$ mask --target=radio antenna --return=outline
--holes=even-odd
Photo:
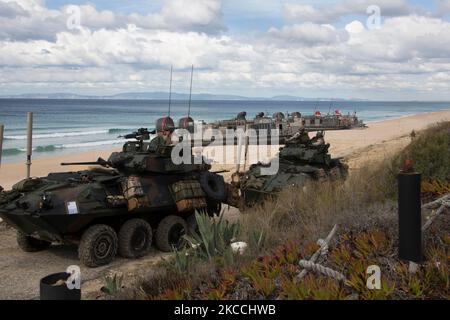
[[[173,65],[171,65],[170,75],[170,79],[169,96],[169,104],[168,113],[168,117],[170,117],[171,111],[171,104],[172,88],[172,79],[173,69]]]
[[[189,98],[188,115],[187,115],[189,118],[190,114],[191,107],[192,93],[193,77],[194,65],[193,64],[191,70],[191,74],[190,91]]]

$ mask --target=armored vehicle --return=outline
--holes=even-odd
[[[270,165],[260,163],[252,165],[247,172],[239,174],[235,183],[240,189],[244,204],[247,206],[251,206],[265,198],[274,195],[282,189],[288,187],[298,187],[303,185],[308,181],[319,180],[317,181],[346,179],[348,172],[348,166],[340,161],[340,159],[332,159],[328,152],[330,145],[324,143],[324,132],[318,132],[316,136],[311,139],[305,130],[301,130],[291,137],[285,140],[285,146],[281,148],[277,156],[279,163],[279,171],[274,175],[263,175],[261,169]]]
[[[153,240],[161,251],[169,251],[183,245],[183,235],[195,229],[194,211],[203,212],[211,216],[220,212],[221,204],[227,197],[227,186],[221,176],[209,171],[211,167],[201,159],[189,164],[174,164],[171,158],[171,153],[174,146],[169,143],[174,127],[172,119],[167,117],[158,120],[156,132],[150,132],[146,129],[141,129],[130,135],[124,137],[130,140],[125,143],[121,152],[112,153],[108,160],[99,159],[95,162],[75,163],[66,163],[61,165],[82,165],[95,166],[82,171],[72,172],[51,173],[47,177],[26,179],[15,184],[10,191],[0,192],[0,217],[17,229],[17,240],[21,249],[30,252],[46,249],[53,243],[74,243],[78,245],[79,258],[86,266],[93,267],[107,264],[113,260],[117,253],[126,258],[138,258],[149,252]],[[158,136],[149,142],[151,133]]]

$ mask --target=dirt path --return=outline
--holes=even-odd
[[[129,260],[118,257],[115,261],[107,266],[92,269],[82,266],[78,259],[76,246],[52,246],[49,250],[33,253],[23,252],[16,243],[16,231],[4,223],[0,223],[0,300],[11,299],[39,299],[39,280],[45,276],[53,273],[64,272],[69,265],[77,265],[81,267],[82,287],[82,299],[96,299],[103,295],[100,290],[104,283],[103,276],[110,274],[123,274],[123,286],[130,288],[141,279],[148,277],[153,267],[164,258],[168,258],[171,254],[159,252],[155,249],[147,256],[137,260]],[[240,212],[234,208],[229,208],[224,212],[229,220],[237,220]]]
[[[39,299],[39,280],[50,273],[64,272],[69,265],[77,265],[81,266],[82,286],[83,299],[96,299],[99,295],[100,289],[103,285],[103,276],[109,273],[122,273],[127,279],[127,284],[148,274],[151,267],[161,260],[161,258],[168,255],[155,250],[147,256],[141,259],[132,261],[121,258],[116,259],[113,263],[107,266],[94,269],[87,268],[81,265],[78,260],[76,247],[60,246],[53,246],[48,250],[35,253],[26,253],[20,250],[16,244],[15,229],[7,228],[4,223],[0,223],[0,300],[7,299]]]

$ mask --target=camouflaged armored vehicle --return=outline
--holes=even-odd
[[[323,132],[318,132],[316,136],[311,139],[305,130],[301,130],[291,137],[285,140],[285,147],[281,148],[278,155],[279,163],[279,169],[277,174],[271,176],[261,174],[261,168],[270,166],[260,163],[251,166],[247,172],[240,174],[237,184],[241,191],[245,206],[251,206],[266,197],[274,195],[282,189],[288,187],[298,187],[303,185],[308,181],[319,180],[317,181],[346,179],[348,172],[348,166],[344,164],[338,159],[332,159],[328,151],[330,146],[329,144],[325,144]]]
[[[203,212],[212,216],[220,212],[221,204],[227,197],[227,187],[221,175],[210,172],[210,165],[204,163],[175,165],[170,158],[173,145],[168,144],[174,125],[172,119],[168,117],[159,120],[157,124],[157,137],[149,143],[150,133],[145,129],[124,137],[132,140],[125,143],[121,152],[112,153],[108,160],[100,159],[96,162],[62,164],[66,165],[98,165],[83,171],[74,172],[51,173],[47,177],[26,179],[13,186],[12,191],[0,192],[0,217],[17,229],[17,240],[20,247],[25,251],[31,252],[46,249],[53,243],[78,243],[79,258],[86,266],[93,267],[107,264],[113,260],[117,253],[126,258],[138,258],[148,253],[154,238],[157,248],[163,251],[169,251],[183,244],[182,236],[195,228],[194,211]]]

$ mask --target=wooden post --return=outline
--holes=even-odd
[[[0,167],[1,167],[2,151],[3,142],[4,126],[3,124],[0,124]]]
[[[398,190],[399,194],[398,201],[399,227],[399,258],[405,260],[416,263],[420,263],[423,261],[422,248],[422,230],[421,207],[421,174],[414,172],[401,172],[398,176]]]
[[[243,141],[242,134],[239,133],[239,135],[237,138],[237,157],[236,172],[239,173],[240,171],[240,163],[242,152],[242,145]],[[237,129],[236,132],[239,132]]]
[[[246,169],[247,161],[249,145],[249,138],[250,140],[248,129],[249,129],[249,125],[246,124],[245,127],[245,144],[244,161],[244,168],[243,170],[245,173]]]
[[[33,114],[32,112],[28,112],[27,117],[27,159],[26,163],[27,169],[27,173],[26,177],[30,179],[31,173],[31,166],[32,146],[32,142],[33,122]]]

